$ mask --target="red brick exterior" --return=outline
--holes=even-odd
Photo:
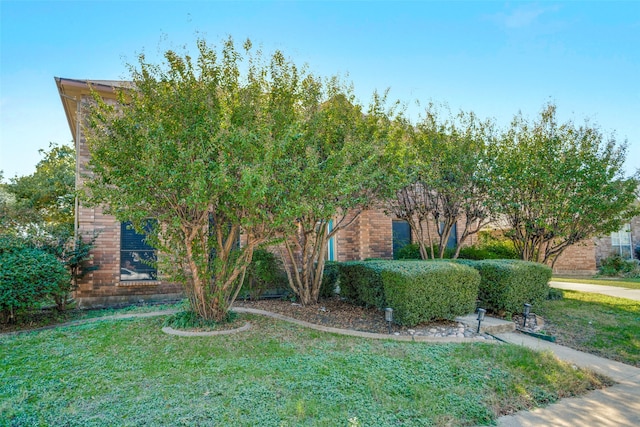
[[[102,209],[98,207],[87,207],[80,204],[76,213],[78,234],[88,239],[97,234],[96,246],[92,253],[93,258],[91,264],[99,266],[98,270],[89,273],[79,280],[79,286],[75,293],[75,297],[81,307],[109,305],[121,303],[179,298],[182,294],[181,286],[160,280],[133,282],[120,280],[120,223],[111,216],[103,214]],[[363,212],[349,227],[338,232],[335,240],[337,261],[361,260],[372,258],[392,259],[393,255],[392,217],[378,209]],[[88,172],[87,167],[89,155],[84,136],[79,129],[82,118],[77,103],[91,100],[86,82],[58,79],[58,86],[76,145],[78,167],[76,181],[76,186],[80,188]],[[554,273],[575,274],[594,274],[596,270],[596,261],[613,254],[610,236],[599,238],[566,249],[556,262],[554,268]],[[631,221],[633,248],[640,243],[640,216]],[[104,85],[99,90],[107,100],[114,100],[113,89]],[[477,234],[468,238],[464,245],[470,245],[477,242]],[[459,223],[457,229],[457,242],[463,229],[463,223]],[[432,236],[438,237],[433,223],[430,231]]]
[[[576,275],[592,275],[597,272],[596,263],[596,247],[592,239],[587,241],[571,246],[564,250],[560,256],[556,261],[553,270],[555,274]]]

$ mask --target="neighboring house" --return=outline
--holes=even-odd
[[[618,255],[626,259],[631,259],[636,257],[635,252],[636,247],[640,246],[640,217],[634,217],[618,231],[611,233],[607,236],[597,237],[572,246],[566,249],[558,259],[554,267],[554,273],[560,274],[577,275],[593,275],[597,272],[602,260],[614,255]]]

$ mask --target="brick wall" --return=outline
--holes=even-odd
[[[588,240],[566,248],[557,260],[553,268],[554,273],[558,274],[581,275],[592,275],[597,272],[596,263],[596,246],[592,240]]]
[[[104,306],[122,303],[145,301],[153,301],[179,298],[182,294],[182,289],[180,285],[160,281],[120,282],[120,223],[112,216],[104,214],[102,207],[86,207],[81,203],[76,213],[76,219],[79,234],[88,240],[97,235],[95,246],[91,253],[92,257],[90,264],[100,266],[97,270],[91,272],[80,278],[74,296],[80,307]],[[76,177],[76,188],[82,188],[84,177],[89,176],[87,167],[89,155],[85,137],[81,133],[77,146],[78,173]]]

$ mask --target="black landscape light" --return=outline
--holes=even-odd
[[[480,308],[478,308],[478,314],[477,318],[478,322],[477,333],[480,333],[480,329],[481,323],[484,319],[486,311],[486,309]]]
[[[529,314],[530,316],[531,304],[526,303],[524,304],[523,319],[523,329],[526,325],[526,324]]]
[[[389,332],[390,335],[391,333],[391,324],[393,320],[393,309],[388,307],[389,308],[385,308],[385,319],[388,324]]]

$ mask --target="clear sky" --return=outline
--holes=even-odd
[[[347,75],[361,101],[367,103],[373,90],[390,89],[390,97],[409,103],[409,116],[417,118],[421,110],[413,102],[445,102],[454,110],[471,110],[481,117],[493,117],[504,127],[519,110],[533,119],[548,100],[557,103],[560,120],[572,120],[581,125],[586,117],[609,134],[614,132],[618,141],[628,140],[627,174],[640,168],[640,1],[443,2],[427,1],[280,2],[154,1],[58,1],[0,0],[0,166],[5,178],[31,174],[40,158],[38,151],[53,142],[71,144],[72,138],[53,77],[84,79],[128,79],[125,64],[134,62],[137,54],[157,55],[160,49],[186,47],[195,52],[195,40],[202,36],[215,45],[231,34],[239,43],[248,37],[267,52],[279,49],[297,63],[307,63],[314,73],[324,75]]]

